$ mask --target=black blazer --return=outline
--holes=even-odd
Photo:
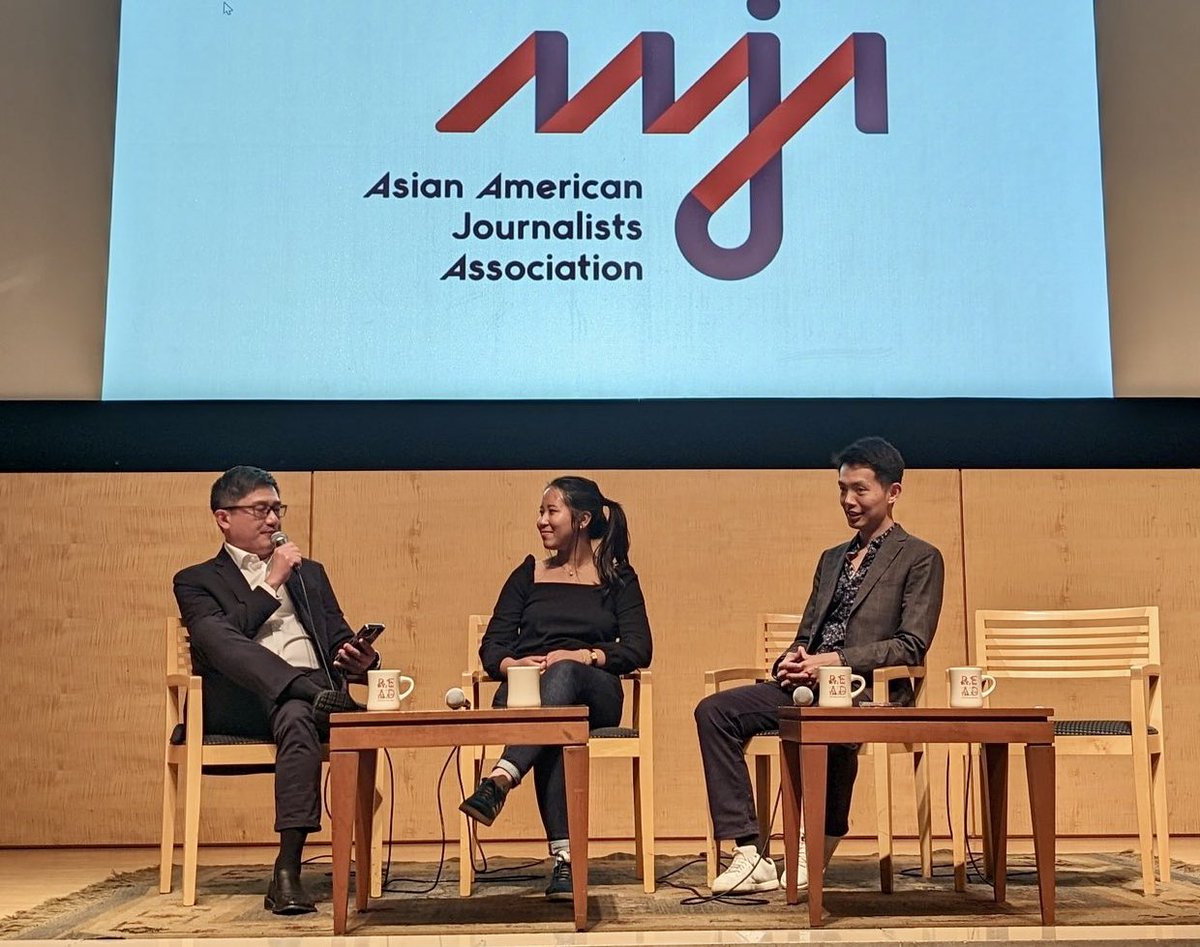
[[[847,623],[843,654],[852,671],[865,677],[868,685],[861,699],[872,700],[872,673],[876,668],[891,665],[922,666],[936,630],[942,602],[945,567],[939,549],[896,526],[883,541],[854,600]],[[853,539],[823,552],[816,569],[811,593],[791,651],[803,646],[807,651],[831,607],[846,553]],[[906,683],[899,684],[891,699],[910,703],[913,694]]]
[[[206,719],[210,703],[238,697],[237,691],[249,692],[269,707],[297,675],[296,668],[253,640],[259,629],[279,607],[279,601],[263,588],[251,589],[241,571],[223,546],[214,558],[182,570],[174,577],[174,592],[183,622],[189,630],[195,670],[205,679]],[[343,681],[332,661],[338,650],[352,635],[322,564],[306,558],[298,570],[294,570],[286,584],[299,620],[324,658],[336,688]]]

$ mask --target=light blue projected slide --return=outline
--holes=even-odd
[[[588,0],[458,0],[449,4],[382,0],[123,0],[103,395],[107,399],[538,399],[710,397],[1088,397],[1112,395],[1092,2],[1081,0],[665,0],[652,4]]]

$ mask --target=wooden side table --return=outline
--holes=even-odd
[[[563,748],[572,867],[574,920],[576,930],[585,930],[587,913],[589,752],[588,748],[589,724],[587,707],[545,707],[534,709],[511,709],[417,712],[368,712],[331,715],[329,740],[331,783],[334,935],[345,935],[347,925],[351,844],[354,839],[358,865],[355,906],[361,911],[368,907],[369,887],[363,880],[370,877],[370,818],[378,749],[475,745],[557,745]]]
[[[959,709],[872,707],[831,708],[813,707],[784,707],[780,709],[780,743],[788,904],[798,903],[797,877],[801,799],[807,858],[810,926],[820,926],[823,897],[826,785],[829,745],[851,743],[981,743],[987,772],[986,817],[993,841],[995,901],[1004,902],[1006,889],[1007,821],[1007,774],[1010,743],[1024,744],[1042,923],[1048,926],[1055,924],[1055,771],[1053,711],[1046,708],[1022,709],[999,708]],[[962,806],[952,806],[958,812],[952,819],[956,853],[966,834]]]

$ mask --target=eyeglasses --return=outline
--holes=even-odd
[[[286,514],[288,508],[286,504],[278,503],[272,504],[262,503],[226,506],[221,508],[228,511],[237,510],[246,510],[257,519],[265,520],[270,513],[274,513],[281,520]]]

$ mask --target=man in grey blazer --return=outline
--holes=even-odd
[[[751,784],[743,750],[747,739],[779,728],[778,707],[791,705],[796,687],[817,688],[818,669],[828,665],[847,666],[870,681],[875,668],[891,665],[921,666],[935,634],[943,596],[944,563],[937,548],[905,531],[893,518],[893,507],[900,494],[904,463],[898,450],[882,438],[868,436],[850,445],[835,456],[842,509],[855,535],[848,541],[825,551],[818,562],[811,591],[795,641],[775,662],[770,681],[730,689],[703,699],[694,710],[715,838],[734,842],[733,863],[713,882],[713,894],[738,894],[774,890],[780,883],[774,863],[763,854],[766,839],[760,839]],[[857,745],[829,748],[825,862],[848,829],[848,816],[857,768]],[[891,694],[876,698],[909,704],[913,695],[908,682],[895,682]],[[797,881],[803,885],[808,874],[802,863]],[[868,686],[860,700],[876,699]]]

